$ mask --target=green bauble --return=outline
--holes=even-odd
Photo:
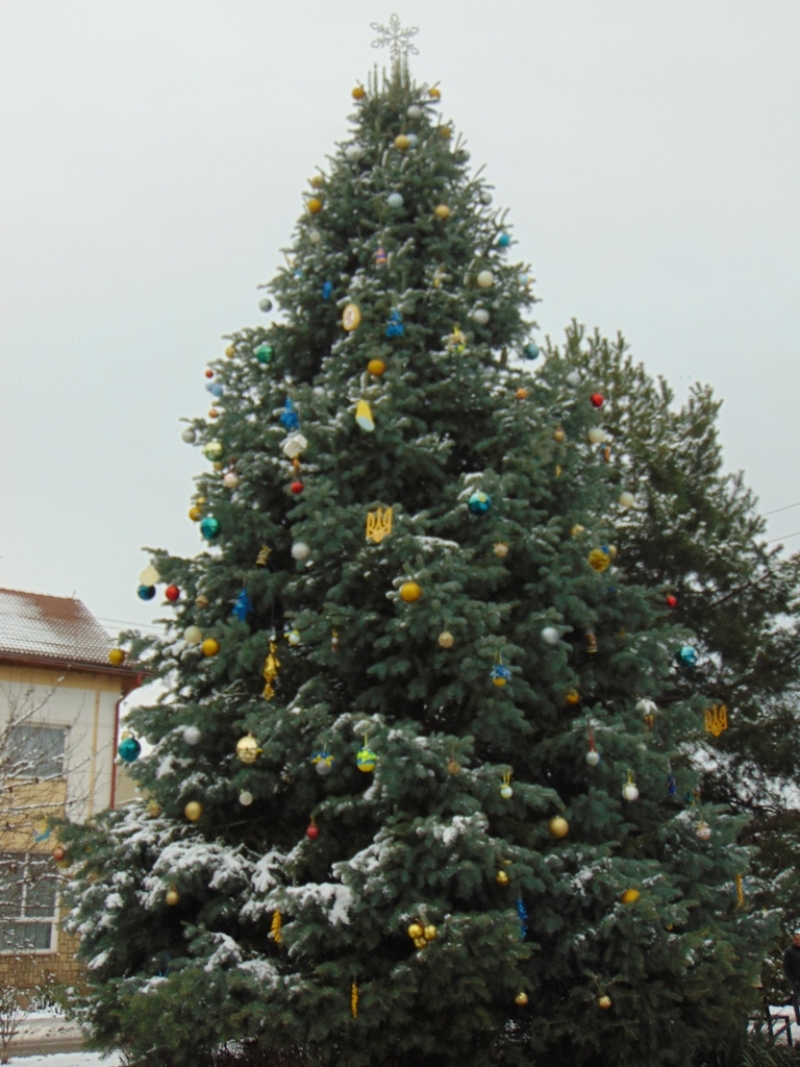
[[[203,537],[207,540],[212,540],[219,534],[221,526],[219,520],[212,516],[208,516],[200,522],[200,531]]]
[[[203,449],[203,453],[208,460],[214,462],[218,461],[222,456],[224,452],[224,448],[221,442],[215,440],[207,443]]]
[[[274,351],[273,347],[267,344],[260,344],[255,350],[255,356],[260,364],[264,365],[269,363],[273,355]]]

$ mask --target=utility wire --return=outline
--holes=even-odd
[[[800,535],[800,530],[790,533],[781,537],[774,538],[765,542],[768,544],[785,541],[786,540]]]
[[[764,517],[774,514],[800,506],[800,501],[787,505],[762,513]]]

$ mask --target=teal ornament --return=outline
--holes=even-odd
[[[535,343],[531,342],[525,346],[523,353],[526,359],[535,360],[540,354],[540,349]]]
[[[331,295],[333,290],[333,285],[331,281],[326,280],[322,287],[322,296],[324,300],[329,299]]]
[[[483,491],[476,491],[468,498],[468,507],[471,513],[477,515],[481,515],[485,514],[490,510],[492,502],[491,497]]]
[[[511,239],[509,233],[502,233],[499,237],[497,242],[499,247],[503,248],[507,248],[511,243]]]
[[[299,429],[300,423],[296,408],[291,398],[287,398],[283,411],[278,420],[283,424],[287,431],[292,432]]]
[[[358,769],[365,773],[371,773],[374,769],[376,765],[378,757],[366,744],[365,747],[358,751],[356,759]]]
[[[131,735],[122,739],[118,747],[118,755],[124,762],[131,763],[138,759],[141,752],[141,746],[138,740]]]
[[[224,390],[223,386],[219,383],[215,382],[210,382],[206,387],[209,392],[216,398],[220,398],[224,395]]]
[[[385,336],[390,338],[404,335],[404,327],[401,314],[395,309],[390,314],[388,323],[385,332]]]
[[[207,516],[200,522],[200,531],[202,536],[207,540],[212,540],[219,534],[221,527],[219,520],[212,516]]]
[[[274,351],[272,346],[267,344],[260,344],[255,350],[255,356],[260,364],[265,365],[269,363],[273,355]]]
[[[145,601],[151,600],[156,595],[156,587],[154,586],[139,585],[137,589],[137,594],[139,598]]]
[[[677,653],[677,658],[682,665],[690,668],[695,667],[699,659],[699,655],[696,649],[692,646],[688,645],[683,645]]]

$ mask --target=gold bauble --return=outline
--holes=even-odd
[[[641,894],[638,890],[631,888],[624,891],[621,897],[622,904],[629,905],[635,903],[640,898]]]
[[[549,833],[556,839],[562,839],[569,833],[569,825],[566,819],[561,816],[555,816],[549,821],[548,826]]]
[[[317,197],[311,197],[307,203],[307,209],[313,216],[322,210],[322,201]]]
[[[449,139],[451,136],[451,131],[450,127],[446,125],[439,127],[439,132],[441,136],[445,139]]]
[[[395,148],[402,151],[407,150],[410,146],[410,140],[405,134],[400,134],[395,137],[394,144]]]
[[[190,801],[185,805],[184,812],[185,817],[189,820],[195,822],[201,818],[203,810],[201,804],[196,801]]]
[[[553,436],[554,440],[559,443],[563,442],[566,438],[566,434],[562,427],[558,426],[554,431]]]
[[[499,542],[494,545],[493,551],[496,557],[500,558],[504,558],[508,555],[509,549],[509,545],[503,542]]]
[[[574,688],[567,691],[564,698],[565,702],[568,706],[577,706],[580,702],[580,693]]]
[[[209,600],[206,596],[201,594],[197,596],[195,600],[195,604],[198,609],[203,609],[209,606]]]
[[[218,418],[220,412],[215,408],[210,408],[208,414],[208,418],[213,419],[211,420]]]
[[[225,350],[225,355],[229,358],[233,358],[236,354],[236,350],[234,346],[230,344]]]
[[[148,801],[146,811],[149,818],[156,818],[161,815],[162,810],[161,805],[156,800],[152,799]]]
[[[611,560],[613,560],[617,557],[618,551],[617,547],[612,544],[607,546],[607,552]]]
[[[580,524],[576,524],[572,526],[570,533],[572,537],[577,537],[586,532],[586,528]]]
[[[514,998],[516,1006],[526,1006],[529,1001],[528,995],[524,991],[520,991]]]
[[[366,95],[366,91],[362,86],[358,85],[351,91],[351,95],[354,100],[362,100]]]
[[[451,757],[447,763],[447,770],[450,775],[456,775],[460,773],[460,765],[455,759]]]
[[[167,892],[165,896],[165,900],[168,905],[173,906],[178,904],[180,900],[180,896],[178,892],[174,888],[170,888]]]
[[[434,210],[435,216],[441,220],[446,220],[451,215],[451,210],[449,206],[445,204],[439,204]]]
[[[425,937],[421,937],[414,940],[414,944],[417,949],[423,949],[426,947],[427,943],[424,938]]]
[[[441,92],[438,88],[434,87],[429,90],[429,97],[434,100],[441,100]]]
[[[376,358],[369,361],[367,367],[367,371],[374,376],[378,377],[384,374],[386,367],[385,361]]]
[[[598,573],[602,573],[609,567],[611,560],[610,555],[601,548],[596,548],[591,550],[588,556],[589,565]]]
[[[434,940],[437,936],[437,929],[433,924],[429,924],[424,927],[423,936],[426,941],[430,941]]]
[[[454,642],[454,636],[448,631],[444,631],[438,635],[438,643],[442,649],[448,649],[452,647]]]
[[[410,581],[402,584],[400,588],[400,598],[405,602],[410,603],[418,601],[422,595],[422,589],[418,583],[414,581]]]
[[[239,760],[247,765],[255,763],[261,751],[259,747],[258,742],[252,734],[248,734],[240,739],[236,745],[236,754]]]
[[[114,648],[109,652],[108,657],[110,663],[114,666],[121,666],[125,658],[125,653],[122,649]]]
[[[218,654],[220,646],[217,640],[213,638],[207,638],[202,641],[201,648],[203,655],[207,657],[212,657]]]
[[[611,998],[607,995],[603,995],[597,998],[597,1006],[603,1010],[607,1010],[611,1008],[612,1004]]]
[[[517,399],[522,400],[526,399],[529,395],[529,391],[526,387],[521,387],[516,390],[515,395]]]
[[[196,504],[189,509],[188,516],[192,522],[199,522],[202,517],[202,512],[200,508]]]
[[[510,883],[510,878],[505,870],[499,870],[496,875],[496,882],[501,886],[506,886]]]
[[[424,931],[422,926],[418,923],[412,923],[407,930],[408,936],[415,941],[423,937]]]
[[[324,184],[324,178],[320,175],[315,175],[309,180],[310,184],[313,188],[317,189],[321,188]]]

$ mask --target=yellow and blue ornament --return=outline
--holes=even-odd
[[[502,657],[498,652],[495,657],[496,661],[490,672],[490,677],[495,686],[502,687],[512,678],[512,672],[507,666],[503,664]]]
[[[376,753],[369,748],[367,736],[365,734],[364,743],[364,747],[359,750],[356,757],[357,766],[359,770],[365,773],[370,773],[374,771],[378,757]]]

